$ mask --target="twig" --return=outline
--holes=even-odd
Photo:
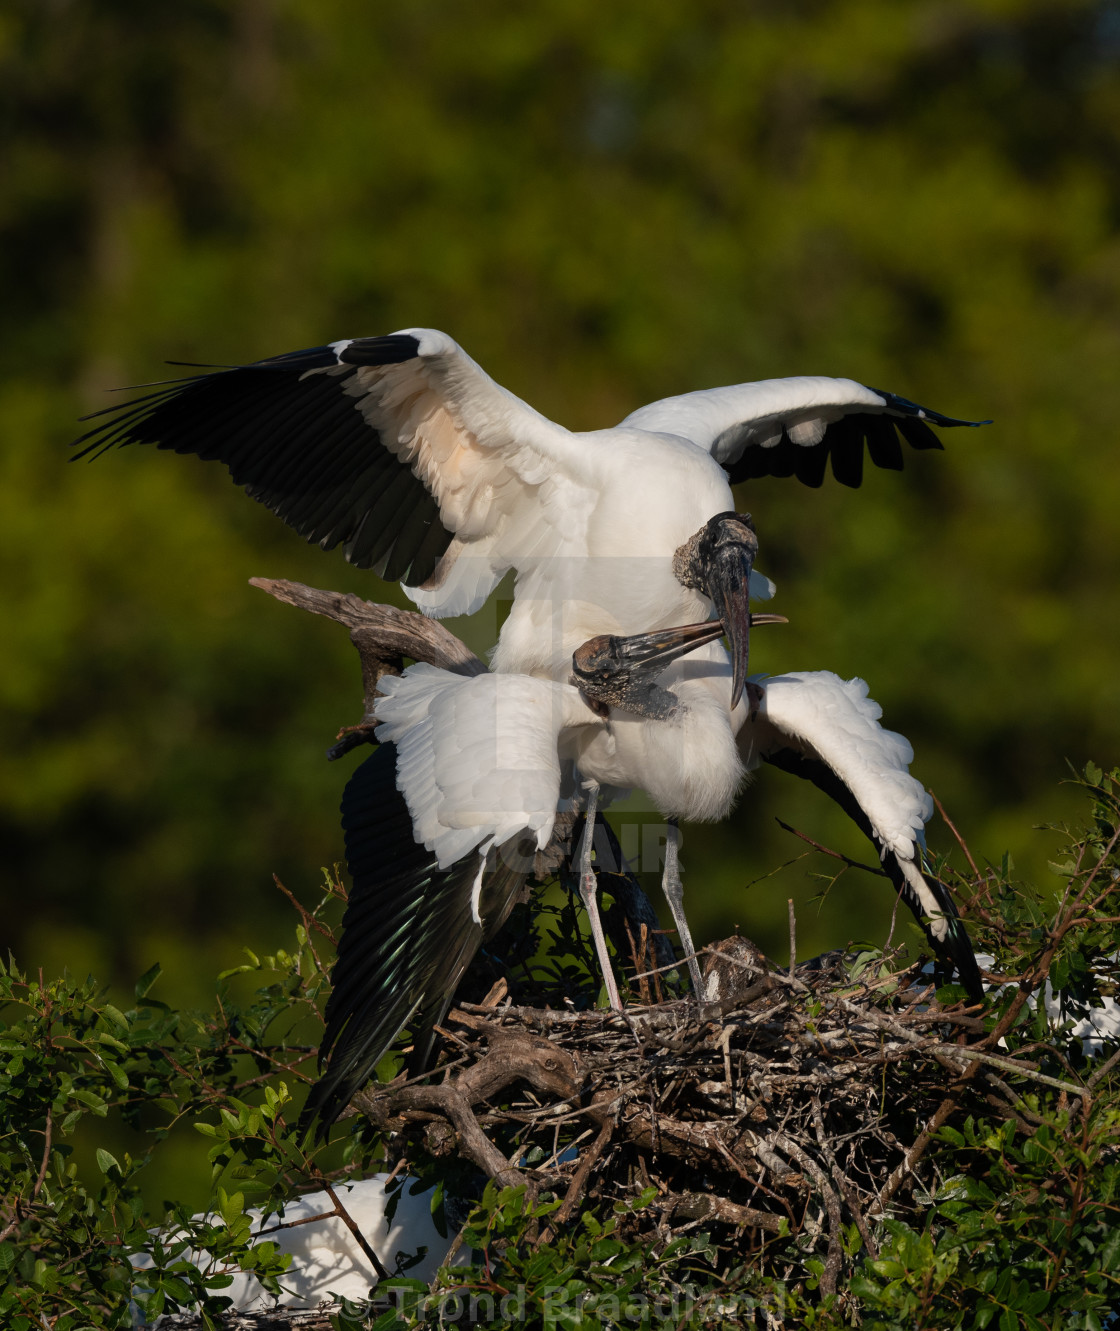
[[[848,867],[860,869],[873,875],[883,877],[887,876],[882,869],[853,859],[841,853],[827,847],[780,819],[774,819],[782,829],[792,834],[805,842],[817,851],[842,862]]]
[[[828,1142],[818,1096],[814,1095],[812,1099],[813,1117],[818,1142],[840,1193],[844,1198],[856,1224],[869,1256],[873,1260],[878,1260],[878,1248],[852,1190],[840,1167]]]
[[[781,1231],[782,1220],[775,1215],[735,1203],[715,1194],[709,1193],[698,1194],[684,1193],[658,1198],[654,1204],[658,1209],[686,1216],[695,1223],[717,1220],[743,1228],[756,1228],[776,1234]]]
[[[969,848],[936,794],[933,790],[928,790],[941,817],[946,824],[965,855],[974,876],[979,879],[982,875],[974,860]]]
[[[909,1175],[925,1153],[936,1134],[947,1121],[958,1105],[958,1097],[954,1095],[945,1098],[923,1128],[897,1167],[891,1173],[876,1199],[876,1210],[879,1215],[884,1215],[887,1204],[896,1193],[904,1180]]]
[[[44,1145],[39,1169],[28,1204],[33,1204],[40,1194],[46,1175],[49,1163],[53,1130],[53,1114],[49,1105],[46,1112],[44,1131]],[[4,1241],[18,1228],[20,1221],[20,1203],[17,1197],[12,1204],[13,1215],[11,1220],[0,1232],[0,1242]]]
[[[377,1274],[379,1281],[389,1278],[389,1273],[382,1263],[357,1224],[346,1209],[331,1183],[326,1182],[324,1189],[335,1205],[336,1213],[351,1232]]]
[[[1091,1089],[1042,1074],[1031,1066],[1022,1064],[1010,1058],[1002,1058],[974,1048],[951,1045],[934,1045],[928,1051],[935,1056],[972,1061],[1014,1073],[1032,1081],[1091,1100]]]
[[[273,874],[273,883],[289,901],[298,913],[308,940],[308,944],[317,967],[322,970],[322,964],[311,940],[312,929],[317,932],[333,945],[337,946],[337,939],[331,930],[318,919],[297,899],[276,874]]]
[[[593,1144],[580,1158],[580,1163],[573,1177],[560,1207],[549,1220],[539,1236],[535,1246],[539,1247],[550,1240],[569,1219],[586,1186],[589,1177],[611,1139],[615,1129],[615,1122],[612,1118],[605,1121]]]
[[[800,1145],[784,1134],[771,1134],[771,1143],[799,1165],[815,1182],[823,1200],[829,1221],[828,1247],[824,1270],[820,1279],[821,1292],[834,1295],[842,1259],[842,1246],[840,1234],[842,1221],[839,1201],[826,1176],[819,1166]]]
[[[1120,1050],[1117,1050],[1114,1054],[1109,1057],[1106,1062],[1091,1075],[1087,1083],[1090,1089],[1093,1091],[1100,1082],[1120,1061]]]

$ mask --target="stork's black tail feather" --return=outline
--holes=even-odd
[[[880,854],[882,866],[899,896],[913,912],[922,928],[940,966],[948,977],[953,971],[973,1002],[983,999],[983,985],[973,949],[952,897],[944,884],[924,871],[918,859],[905,864],[889,849],[885,850],[862,807],[848,787],[827,764],[788,747],[762,755],[767,762],[785,771],[810,781],[836,802],[868,838]],[[922,892],[929,894],[929,900],[922,901]]]
[[[299,1126],[322,1140],[354,1094],[365,1085],[401,1030],[407,1026],[413,1038],[412,1070],[421,1071],[430,1056],[433,1026],[442,1021],[465,969],[483,941],[501,925],[526,877],[502,865],[487,874],[476,920],[471,897],[482,861],[476,852],[442,870],[434,854],[415,842],[408,806],[396,786],[396,748],[385,743],[354,772],[344,792],[341,807],[347,862],[352,882],[326,1013],[326,1028],[320,1051],[320,1065],[328,1065],[308,1097]]]
[[[946,977],[954,972],[973,1002],[983,1001],[984,989],[974,951],[954,901],[947,888],[940,880],[924,870],[918,861],[913,862],[911,870],[919,874],[925,889],[936,901],[937,914],[932,917],[928,904],[922,902],[902,863],[893,852],[887,851],[883,857],[882,864],[900,896],[917,918]]]

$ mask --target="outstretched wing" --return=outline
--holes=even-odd
[[[385,696],[377,701],[378,739],[394,743],[398,749],[397,782],[410,810],[416,838],[436,855],[439,866],[445,869],[471,852],[486,853],[515,837],[530,832],[541,849],[550,838],[561,795],[560,733],[575,725],[603,726],[573,687],[524,675],[487,673],[467,678],[421,662],[396,677],[383,677],[378,687]]]
[[[399,677],[382,677],[377,707],[379,750],[352,774],[341,802],[347,861],[352,881],[320,1054],[329,1066],[309,1097],[304,1123],[319,1120],[321,1136],[364,1083],[402,1029],[409,1028],[413,1042],[410,1067],[421,1070],[430,1056],[433,1026],[441,1021],[468,964],[480,946],[502,926],[532,867],[534,853],[549,842],[561,794],[560,732],[569,724],[602,724],[572,687],[524,676],[482,674],[468,677],[419,662]]]
[[[436,615],[467,613],[479,606],[517,556],[532,553],[550,534],[549,514],[577,506],[565,487],[565,459],[578,451],[570,435],[495,383],[450,337],[434,329],[411,329],[380,337],[350,339],[159,385],[145,396],[96,414],[97,423],[79,441],[78,458],[128,444],[148,444],[225,463],[233,479],[310,541],[329,549],[341,544],[349,561],[391,580],[405,579],[423,608]],[[525,503],[525,493],[552,480],[548,504]]]
[[[744,723],[738,737],[748,768],[765,761],[812,782],[838,803],[877,847],[886,874],[922,926],[936,955],[949,968],[954,968],[973,1001],[980,1001],[983,991],[975,956],[948,889],[939,880],[923,872],[924,827],[933,810],[932,799],[908,770],[914,754],[906,738],[879,725],[881,707],[868,697],[867,685],[860,679],[844,681],[831,672],[795,672],[777,677],[753,677],[762,687],[762,701],[755,715]]]
[[[408,1026],[414,1044],[409,1066],[420,1071],[430,1059],[433,1027],[443,1019],[465,969],[483,942],[500,928],[526,880],[527,872],[518,868],[511,853],[486,857],[475,851],[443,869],[433,853],[415,841],[408,807],[396,787],[398,755],[393,745],[384,744],[354,772],[344,792],[342,810],[347,862],[352,882],[328,1003],[319,1063],[327,1066],[308,1098],[302,1121],[304,1129],[316,1124],[320,1139],[356,1093],[365,1085],[401,1030]]]
[[[809,486],[821,485],[829,461],[836,480],[847,486],[858,487],[862,480],[864,446],[874,466],[897,470],[903,469],[902,440],[915,449],[939,449],[943,446],[929,425],[948,427],[989,424],[948,417],[895,395],[866,387],[850,379],[805,376],[768,380],[689,393],[646,405],[628,416],[622,424],[686,438],[709,452],[727,471],[732,484],[762,476],[795,476]]]

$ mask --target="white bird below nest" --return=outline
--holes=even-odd
[[[379,1277],[348,1227],[337,1214],[309,1222],[309,1218],[335,1209],[327,1192],[315,1192],[287,1201],[280,1216],[270,1215],[263,1224],[260,1209],[249,1209],[254,1240],[274,1242],[282,1253],[292,1254],[292,1263],[280,1282],[284,1292],[278,1299],[267,1292],[252,1273],[233,1271],[233,1283],[217,1292],[232,1299],[231,1311],[260,1313],[275,1307],[314,1309],[325,1301],[366,1300]],[[433,1189],[411,1192],[415,1179],[404,1177],[392,1221],[386,1216],[388,1174],[377,1174],[365,1179],[338,1184],[335,1189],[346,1209],[385,1268],[393,1274],[399,1261],[420,1257],[402,1273],[430,1284],[446,1257],[454,1236],[454,1227],[445,1235],[438,1230],[431,1212]],[[188,1258],[203,1269],[210,1254],[191,1252]],[[470,1249],[460,1249],[453,1260],[458,1265],[471,1260]],[[131,1259],[139,1272],[153,1263],[142,1255]],[[135,1285],[143,1289],[143,1275],[137,1274]],[[213,1271],[223,1269],[214,1258]]]

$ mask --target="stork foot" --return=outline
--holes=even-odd
[[[347,753],[365,743],[376,744],[375,733],[377,721],[343,728],[340,732],[336,743],[326,750],[327,761],[334,761],[343,756]]]

